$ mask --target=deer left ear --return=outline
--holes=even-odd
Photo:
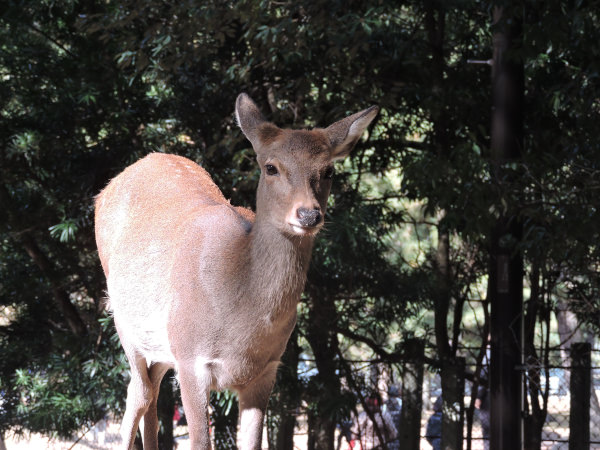
[[[275,139],[281,131],[277,126],[265,120],[257,106],[247,94],[243,93],[237,96],[235,112],[237,122],[244,134],[251,143],[256,153],[260,152],[264,145],[267,145]]]
[[[332,159],[335,160],[341,159],[347,156],[353,148],[360,137],[368,126],[376,116],[379,111],[379,106],[373,106],[369,108],[336,122],[325,129],[333,148]]]

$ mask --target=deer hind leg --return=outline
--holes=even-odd
[[[275,381],[277,369],[279,361],[269,363],[260,376],[255,379],[248,385],[238,390],[240,417],[240,450],[260,450],[262,443],[262,437],[264,417],[269,397]]]
[[[126,410],[122,422],[120,431],[122,438],[123,448],[128,450],[132,448],[140,420],[146,413],[152,403],[153,397],[152,384],[149,378],[145,359],[137,354],[126,352],[130,364],[131,378],[127,391]]]
[[[140,424],[141,431],[143,439],[143,445],[145,450],[158,450],[158,429],[157,402],[159,394],[161,381],[169,367],[167,364],[153,363],[148,371],[148,374],[152,391],[152,400],[146,411]]]

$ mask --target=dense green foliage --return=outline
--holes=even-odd
[[[563,300],[586,326],[599,327],[600,149],[598,142],[600,51],[596,2],[567,1],[525,2],[517,13],[523,21],[523,46],[514,55],[525,63],[525,142],[521,161],[506,163],[507,180],[494,181],[491,175],[489,141],[491,93],[489,67],[468,62],[491,58],[491,2],[343,1],[288,2],[244,1],[164,2],[72,0],[26,2],[6,1],[0,18],[0,431],[13,429],[66,435],[93,423],[108,412],[123,412],[127,368],[103,303],[104,281],[94,245],[93,198],[117,172],[150,151],[180,153],[204,165],[232,203],[252,207],[258,173],[251,147],[236,127],[232,112],[236,94],[245,90],[258,102],[267,117],[283,127],[323,126],[375,103],[382,109],[366,140],[337,168],[326,228],[319,237],[299,315],[298,335],[284,360],[294,368],[300,360],[312,370],[298,379],[284,370],[274,397],[291,408],[304,398],[316,439],[331,439],[333,427],[364,394],[366,380],[354,375],[348,361],[356,357],[377,360],[399,371],[404,339],[416,335],[429,341],[432,359],[460,352],[460,346],[483,346],[487,340],[486,287],[491,229],[496,218],[508,211],[524,224],[523,238],[518,244],[526,262],[528,323],[549,322],[549,315]],[[447,302],[440,301],[438,236],[450,236]],[[217,403],[227,410],[230,397],[220,396]]]

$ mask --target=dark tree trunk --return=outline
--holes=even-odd
[[[0,183],[0,209],[6,213],[9,225],[14,231],[14,239],[19,242],[46,279],[50,286],[54,300],[66,323],[72,333],[78,337],[83,337],[87,332],[87,328],[75,306],[71,303],[68,293],[63,287],[63,281],[49,258],[39,246],[33,236],[20,221],[14,210],[10,195],[6,187]]]
[[[542,294],[540,291],[540,262],[534,261],[530,277],[531,293],[524,316],[524,345],[527,370],[527,376],[524,382],[525,388],[529,393],[530,402],[525,411],[529,411],[524,421],[524,450],[539,450],[541,447],[541,435],[547,412],[547,402],[543,400],[540,404],[540,395],[544,394],[543,388],[540,383],[541,381],[540,367],[543,367],[543,362],[539,356],[535,346],[535,328],[542,299]],[[527,398],[523,398],[526,403]]]
[[[334,450],[335,444],[334,434],[336,425],[335,418],[337,414],[335,405],[340,396],[340,383],[335,359],[338,352],[337,335],[332,324],[336,324],[337,316],[334,303],[326,299],[321,298],[318,293],[310,292],[311,306],[306,337],[313,352],[317,369],[316,382],[312,384],[317,391],[309,393],[316,398],[316,410],[309,412],[309,450]]]
[[[558,296],[556,303],[556,308],[554,311],[557,322],[557,327],[561,345],[560,351],[562,361],[568,361],[570,357],[569,353],[572,342],[579,342],[583,340],[583,338],[576,315],[568,309],[568,302]],[[570,381],[570,371],[564,370],[563,381],[565,385],[569,385]]]
[[[397,432],[401,450],[420,450],[420,445],[422,402],[422,393],[424,366],[424,342],[416,339],[409,339],[405,345],[405,350],[406,360],[403,364],[402,383],[403,388],[402,392],[401,429]]]
[[[570,432],[569,441],[569,450],[582,450],[590,448],[590,406],[591,384],[591,352],[592,346],[588,343],[574,343],[571,348],[571,354],[572,368],[570,388],[571,398],[569,428]]]
[[[507,210],[502,212],[493,231],[490,263],[491,343],[490,397],[491,401],[491,430],[490,442],[492,450],[517,449],[522,446],[522,396],[521,392],[522,340],[521,322],[522,318],[523,274],[523,259],[516,246],[521,237],[521,226],[516,216],[516,209],[506,197],[511,179],[510,174],[505,171],[504,164],[519,159],[523,141],[523,101],[524,89],[523,64],[516,53],[521,37],[521,20],[514,8],[495,6],[493,19],[494,25],[493,43],[494,49],[492,74],[493,96],[493,106],[491,146],[493,176],[503,200],[509,205]]]
[[[445,211],[441,210],[438,228],[438,238],[436,256],[436,284],[434,296],[435,308],[434,314],[436,347],[443,368],[440,374],[442,381],[442,397],[444,402],[442,426],[442,446],[448,450],[462,450],[462,429],[464,417],[463,393],[460,389],[461,382],[456,381],[454,368],[457,342],[453,340],[453,346],[450,345],[448,330],[448,318],[452,301],[452,281],[450,263],[450,233],[445,221]],[[445,6],[443,2],[428,0],[425,4],[425,24],[428,35],[428,41],[431,51],[431,80],[432,92],[436,99],[435,104],[439,106],[431,111],[433,127],[433,144],[436,154],[443,159],[448,159],[451,144],[449,138],[450,121],[445,107],[447,100],[444,77],[446,70],[444,49],[445,29]],[[458,329],[462,316],[462,305],[455,305],[454,316],[454,327]],[[456,408],[460,411],[457,415],[451,412]],[[461,429],[460,436],[456,432]]]
[[[286,351],[282,357],[281,363],[276,384],[277,395],[274,399],[276,403],[272,408],[272,413],[269,426],[269,446],[270,450],[293,450],[294,446],[293,440],[296,423],[296,412],[300,404],[300,394],[301,390],[298,378],[298,368],[300,349],[298,342],[297,330],[295,330],[292,335],[287,345]]]
[[[159,448],[162,450],[172,450],[174,441],[173,428],[174,405],[175,403],[172,380],[173,375],[173,371],[169,370],[165,375],[161,383],[157,407],[158,417],[160,426],[158,439],[159,441]]]
[[[444,449],[454,449],[458,450],[463,448],[464,398],[465,358],[454,358],[456,359],[443,361],[442,372],[442,392],[443,402],[442,425],[442,444]]]

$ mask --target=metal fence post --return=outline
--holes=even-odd
[[[402,391],[401,428],[398,435],[401,450],[420,450],[420,444],[421,419],[422,401],[422,394],[424,363],[424,345],[423,341],[416,339],[406,340],[405,347],[406,360],[402,377]]]
[[[458,357],[453,360],[444,360],[442,368],[442,398],[443,402],[442,411],[442,450],[461,450],[463,446],[464,404],[464,384],[465,358]]]
[[[571,359],[570,402],[569,437],[569,450],[586,450],[590,448],[590,407],[591,385],[591,343],[573,343],[571,346]]]

